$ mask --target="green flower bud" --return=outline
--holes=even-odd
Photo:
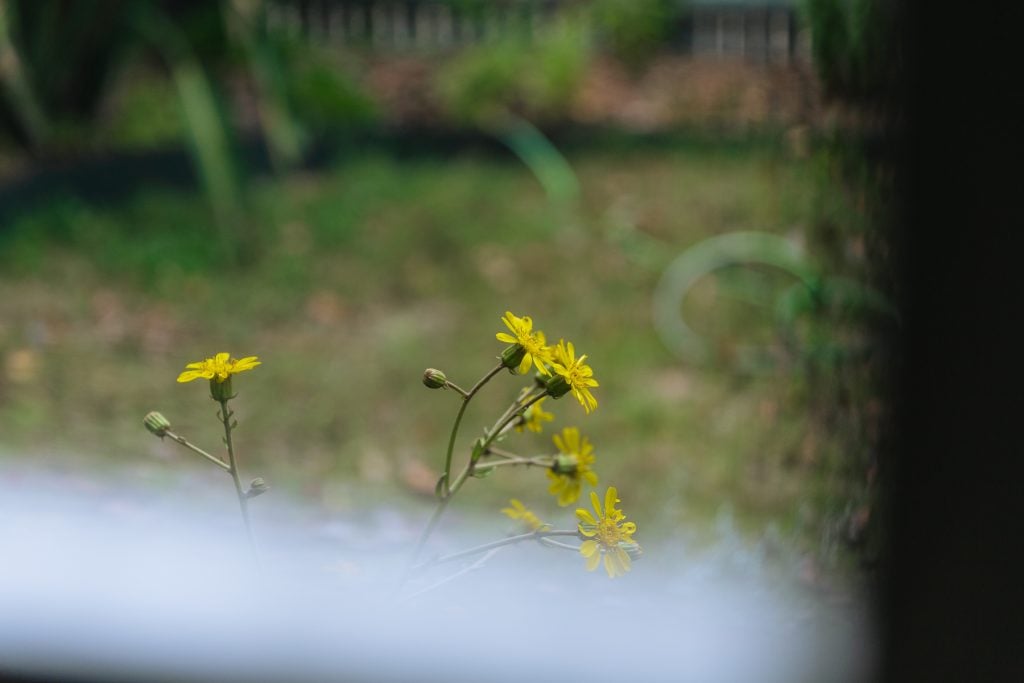
[[[253,498],[262,494],[269,490],[269,487],[261,477],[257,477],[252,480],[249,488],[244,494],[246,498]]]
[[[160,412],[152,411],[147,414],[144,418],[144,424],[148,431],[157,436],[163,438],[171,427],[170,423]]]
[[[579,462],[577,456],[569,454],[559,454],[555,459],[551,467],[552,472],[556,474],[571,475],[577,473]]]
[[[556,373],[547,379],[545,385],[548,395],[555,399],[560,398],[570,391],[571,387],[565,378],[561,375]]]
[[[429,368],[424,372],[423,379],[423,384],[427,387],[433,389],[442,388],[446,388],[447,384],[446,374],[439,370],[433,368]]]
[[[509,369],[511,373],[516,373],[526,353],[526,349],[521,344],[512,344],[503,351],[500,358],[503,366]]]
[[[210,379],[210,385],[211,397],[215,400],[220,402],[229,400],[235,397],[233,393],[231,377],[230,375],[225,379],[220,382],[216,376]]]

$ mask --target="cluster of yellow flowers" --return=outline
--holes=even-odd
[[[500,341],[512,344],[514,348],[522,352],[517,368],[521,375],[533,364],[540,374],[549,378],[547,382],[548,392],[554,399],[570,391],[588,414],[597,407],[597,402],[589,388],[600,386],[593,376],[593,371],[585,362],[586,354],[576,358],[573,344],[562,339],[554,346],[547,346],[544,333],[539,330],[533,332],[533,320],[528,316],[518,317],[507,310],[502,320],[512,333],[498,332],[495,337]],[[515,358],[515,354],[509,354],[509,358]]]
[[[556,345],[548,345],[544,333],[534,329],[532,318],[507,311],[501,319],[510,332],[497,332],[496,339],[509,345],[501,355],[501,363],[468,392],[451,383],[442,372],[429,368],[424,375],[424,385],[434,389],[454,387],[462,396],[464,403],[455,421],[447,455],[440,506],[420,542],[421,547],[444,506],[469,475],[488,471],[499,465],[542,464],[550,481],[548,490],[563,507],[579,500],[584,483],[596,488],[599,478],[593,468],[596,459],[593,444],[577,427],[566,427],[552,437],[557,454],[526,458],[491,448],[510,424],[518,431],[542,432],[544,424],[555,419],[541,404],[548,398],[557,399],[570,392],[588,415],[599,405],[590,390],[599,386],[586,362],[587,354],[576,357],[574,345],[561,338]],[[614,506],[619,502],[615,486],[606,490],[603,509],[596,491],[590,494],[596,516],[581,508],[575,511],[579,521],[576,531],[550,531],[551,527],[516,498],[502,512],[534,533],[553,535],[579,534],[583,541],[579,548],[589,570],[595,570],[602,562],[609,577],[617,577],[629,571],[632,557],[639,553],[639,546],[632,538],[637,524],[623,521],[626,516]],[[536,387],[524,390],[502,418],[477,443],[476,449],[464,472],[453,483],[449,482],[451,454],[462,413],[473,394],[503,366],[513,373],[524,374],[532,368],[536,368]],[[226,403],[232,396],[231,377],[262,364],[255,355],[236,360],[227,353],[218,353],[214,357],[188,364],[176,380],[183,383],[199,379],[209,379],[211,396],[221,402],[230,460],[226,463],[192,447],[230,472],[234,478],[243,514],[249,524],[244,500],[255,493],[241,491],[230,438],[232,425]],[[147,428],[162,437],[169,425],[153,423],[147,415]],[[480,463],[486,453],[505,460]]]
[[[511,344],[502,356],[507,366],[522,374],[535,366],[550,396],[556,398],[570,391],[588,414],[598,406],[590,388],[600,386],[593,376],[593,370],[585,363],[587,354],[576,357],[574,345],[562,339],[554,346],[547,345],[544,332],[533,329],[533,320],[528,316],[519,317],[507,310],[502,320],[512,334],[501,332],[496,334],[497,340]],[[639,553],[639,546],[631,539],[637,528],[634,522],[624,523],[625,515],[614,506],[619,502],[616,487],[608,487],[603,512],[597,493],[590,492],[597,518],[583,508],[575,510],[579,521],[578,532],[587,539],[579,546],[588,570],[596,569],[604,557],[604,567],[609,577],[622,576],[632,567],[630,553]],[[550,481],[549,492],[555,496],[560,507],[578,501],[584,483],[596,488],[599,479],[593,468],[595,457],[593,445],[576,427],[566,427],[552,438],[559,452],[546,474]],[[550,527],[517,499],[512,499],[503,513],[535,532]],[[543,399],[530,406],[523,415],[517,429],[541,433],[544,422],[551,422],[554,417],[540,406]]]

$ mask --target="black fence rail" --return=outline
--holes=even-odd
[[[444,51],[514,35],[528,39],[548,24],[564,16],[566,10],[587,8],[588,0],[491,0],[487,2],[470,2],[455,0],[277,0],[268,4],[268,22],[276,29],[299,33],[309,39],[326,44],[388,52],[425,51]],[[788,62],[795,59],[806,59],[808,37],[799,25],[795,5],[787,0],[693,0],[682,4],[682,11],[669,32],[665,47],[679,53],[700,56],[740,57],[761,62]],[[601,26],[593,26],[595,34],[600,37]]]

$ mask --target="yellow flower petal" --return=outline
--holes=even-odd
[[[236,373],[249,370],[261,364],[254,355],[234,362],[232,366],[231,372]]]
[[[253,369],[261,363],[256,356],[245,357],[240,360],[232,360],[229,353],[217,353],[213,358],[208,358],[198,362],[188,363],[185,371],[180,374],[177,380],[179,382],[186,382],[201,378],[210,379],[215,379],[219,382],[224,382],[233,374]]]
[[[529,368],[533,360],[531,355],[528,353],[524,355],[524,356],[517,370],[518,374],[525,374]]]
[[[189,370],[181,373],[177,379],[177,382],[183,383],[206,377],[208,378],[204,372],[195,370]]]
[[[631,570],[631,559],[628,553],[621,548],[616,548],[609,552],[609,553],[614,559],[620,569],[619,573],[624,574]]]
[[[586,558],[586,569],[589,571],[594,571],[599,566],[601,558],[601,553],[595,553]]]
[[[592,516],[590,512],[582,508],[577,508],[576,513],[577,517],[583,522],[590,525],[596,525],[597,523],[593,516]]]
[[[617,496],[617,488],[613,486],[609,486],[606,492],[605,499],[605,509],[609,515],[615,508],[615,504],[620,501]]]
[[[582,543],[579,550],[582,555],[588,558],[598,552],[599,546],[597,542],[592,540],[587,540]]]

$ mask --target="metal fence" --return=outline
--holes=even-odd
[[[529,39],[550,22],[557,21],[566,9],[587,7],[587,0],[491,0],[487,2],[460,2],[456,0],[275,0],[268,4],[268,21],[274,28],[302,34],[309,39],[327,44],[391,52],[418,51],[443,51],[514,35]],[[688,4],[669,32],[665,47],[678,53],[706,56],[741,57],[756,61],[785,62],[802,56],[802,45],[806,40],[799,28],[794,7],[783,0],[699,0]],[[600,39],[602,27],[594,25],[594,32]]]

